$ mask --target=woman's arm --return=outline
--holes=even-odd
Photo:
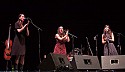
[[[104,38],[104,34],[102,34],[102,44],[105,44],[106,42]]]
[[[67,36],[66,34],[64,37],[60,37],[59,34],[56,34],[55,37],[56,38],[60,40],[64,40]]]
[[[68,43],[70,40],[69,36],[68,36],[65,38]]]
[[[22,28],[16,30],[19,32],[19,33],[23,31],[28,25],[29,24],[25,24]]]
[[[16,30],[20,33],[21,32],[26,28],[27,33],[26,33],[28,37],[29,35],[29,28],[28,30],[29,20],[28,23],[23,26],[22,28]]]
[[[69,30],[68,31],[67,29],[66,34],[67,35],[65,39],[68,43],[70,40],[70,39],[68,35],[69,34]]]
[[[27,30],[26,35],[29,36],[29,30],[27,25],[26,30],[26,32]]]

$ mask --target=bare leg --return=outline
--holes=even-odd
[[[24,63],[25,55],[21,55],[20,60],[20,64],[24,65]]]
[[[15,68],[13,69],[18,70],[18,65],[20,56],[18,56],[20,55],[16,56],[15,63]]]

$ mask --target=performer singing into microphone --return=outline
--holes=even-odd
[[[70,40],[69,35],[68,37],[68,33],[69,31],[67,29],[66,33],[63,28],[63,26],[59,26],[57,32],[57,34],[55,34],[56,44],[54,50],[53,54],[54,53],[57,54],[61,54],[66,55],[67,53],[66,49],[65,42],[69,42]]]
[[[114,35],[109,26],[110,25],[105,25],[102,36],[102,44],[104,44],[104,56],[113,55],[118,55],[118,53],[116,49],[114,43],[113,45],[114,39]]]
[[[11,55],[17,57],[15,59],[15,63],[14,67],[15,71],[19,71],[17,70],[22,71],[23,71],[23,68],[25,56],[25,40],[26,38],[24,37],[29,36],[29,28],[28,30],[29,20],[25,25],[24,22],[25,17],[24,14],[19,14],[17,22],[15,24],[15,36],[12,48],[12,52]],[[19,65],[19,70],[18,68]]]

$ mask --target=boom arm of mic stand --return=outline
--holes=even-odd
[[[42,29],[35,25],[36,24],[30,23],[39,30],[42,31]]]
[[[125,35],[124,35],[120,33],[121,36],[125,37]]]
[[[77,38],[78,37],[70,33],[67,33],[73,37]]]

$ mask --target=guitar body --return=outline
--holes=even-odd
[[[5,42],[6,49],[5,47],[4,54],[5,61],[6,60],[10,60],[11,56],[12,44],[12,40],[10,40],[9,39],[9,43],[7,39]],[[8,46],[8,42],[9,44],[9,48]]]

